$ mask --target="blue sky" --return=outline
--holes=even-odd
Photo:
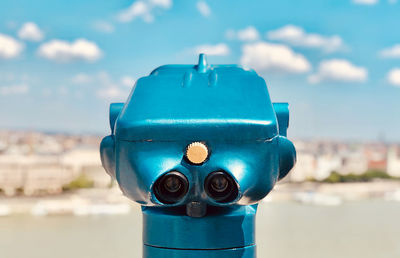
[[[157,66],[170,63],[196,63],[198,52],[207,52],[209,63],[236,63],[253,68],[267,80],[272,100],[289,102],[291,106],[291,119],[290,136],[297,138],[309,138],[367,140],[375,140],[381,137],[391,141],[400,141],[400,32],[400,2],[393,0],[269,1],[196,0],[192,1],[184,0],[57,1],[43,0],[33,1],[7,0],[0,3],[0,129],[31,129],[79,133],[93,133],[106,134],[108,130],[108,106],[110,102],[124,101],[136,79],[147,74]]]

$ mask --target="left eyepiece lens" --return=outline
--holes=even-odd
[[[176,171],[172,171],[164,175],[156,181],[155,186],[155,194],[157,199],[161,202],[167,204],[172,204],[180,201],[187,193],[189,184],[187,178],[181,173]]]

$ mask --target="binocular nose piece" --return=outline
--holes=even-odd
[[[192,201],[186,205],[186,214],[191,217],[196,217],[198,218],[203,217],[205,216],[207,211],[207,207],[206,203],[202,202]]]

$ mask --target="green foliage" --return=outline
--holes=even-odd
[[[398,179],[400,178],[393,177],[387,174],[386,172],[378,170],[370,170],[363,174],[365,179],[368,180],[375,179],[373,178],[388,179]]]
[[[333,171],[328,178],[324,179],[323,182],[330,183],[337,183],[342,182],[342,176],[338,173],[335,171]]]
[[[400,178],[389,176],[386,172],[379,170],[369,170],[364,173],[359,175],[356,175],[351,173],[346,175],[342,175],[335,171],[331,172],[330,176],[322,181],[322,182],[329,183],[334,183],[355,182],[368,182],[372,181],[376,179],[388,179],[399,180]]]
[[[63,185],[63,190],[68,191],[68,190],[72,190],[84,188],[92,188],[94,184],[93,181],[88,178],[87,177],[86,175],[82,174],[80,174],[76,179],[72,181],[68,184],[64,186]]]

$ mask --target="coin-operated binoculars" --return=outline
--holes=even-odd
[[[102,163],[107,172],[118,181],[120,188],[127,197],[141,205],[143,214],[143,257],[148,258],[166,257],[171,258],[193,257],[244,258],[256,257],[255,234],[255,218],[258,202],[270,192],[277,181],[283,178],[295,164],[296,157],[294,145],[286,138],[289,116],[288,103],[271,103],[265,81],[252,70],[246,70],[234,65],[208,65],[205,56],[201,54],[197,65],[168,65],[157,68],[149,76],[138,79],[126,103],[115,103],[110,105],[110,117],[111,135],[104,138],[100,147]]]

